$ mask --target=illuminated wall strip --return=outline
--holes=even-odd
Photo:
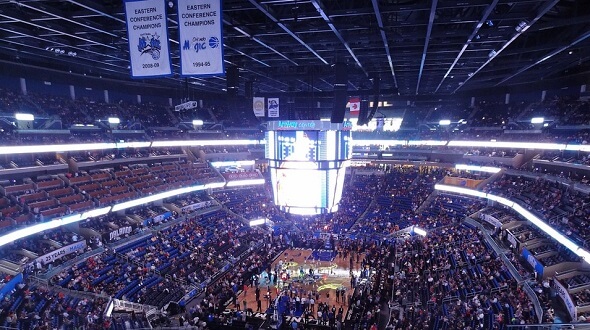
[[[190,146],[221,146],[244,145],[258,145],[265,144],[265,140],[181,140],[179,141],[156,141],[152,142],[151,147],[167,147]]]
[[[96,216],[93,214],[104,214],[108,213],[111,207],[104,208],[98,209],[86,212],[82,214],[77,214],[57,219],[52,220],[48,222],[38,224],[17,230],[5,235],[0,236],[0,246],[2,246],[11,243],[16,240],[48,230],[72,223],[87,219],[91,216]]]
[[[51,152],[84,151],[89,150],[102,150],[122,148],[146,148],[150,147],[155,148],[191,146],[217,146],[262,145],[266,144],[266,140],[183,140],[179,141],[130,142],[112,143],[99,143],[77,144],[51,145],[7,146],[0,146],[0,155],[23,154],[29,154]],[[464,147],[469,148],[475,147],[484,148],[538,149],[541,150],[566,150],[590,152],[590,145],[572,145],[549,143],[521,142],[475,141],[448,141],[426,140],[409,141],[405,140],[352,140],[352,146],[369,146],[374,145],[385,146],[401,146],[414,145]]]
[[[590,263],[590,253],[550,226],[542,220],[538,218],[520,205],[516,203],[497,195],[489,194],[470,189],[452,186],[437,184],[435,186],[435,190],[445,191],[493,200],[507,206],[539,228],[539,229],[552,238],[572,251],[586,262]]]
[[[206,189],[205,185],[198,185],[196,186],[190,186],[168,191],[161,193],[144,197],[114,205],[111,212],[114,212],[130,208],[137,206],[164,199],[178,195]]]
[[[427,140],[410,140],[406,143],[409,145],[428,146],[443,146],[447,144],[449,142],[447,141]]]
[[[464,147],[470,147],[501,148],[524,149],[532,149],[555,150],[563,150],[566,148],[566,144],[545,143],[525,142],[516,142],[494,141],[449,141],[447,146]]]
[[[261,185],[265,183],[264,179],[253,179],[249,180],[243,180],[231,181],[227,182],[226,187],[233,187],[249,185]]]
[[[151,142],[118,142],[120,143],[116,143],[116,147],[119,148],[146,148],[151,146]]]
[[[403,140],[361,140],[353,139],[350,143],[354,146],[368,146],[373,145],[392,146],[396,146],[398,145],[403,146],[407,145],[407,141]]]
[[[590,145],[568,145],[570,144],[566,145],[566,149],[565,150],[577,151],[590,152]]]
[[[81,214],[76,214],[56,219],[13,231],[0,237],[0,246],[5,245],[17,240],[48,230],[57,228],[61,226],[99,216],[107,214],[111,212],[115,212],[167,198],[200,190],[219,188],[226,186],[229,187],[264,184],[264,179],[233,181],[228,183],[220,182],[209,183],[204,185],[199,185],[181,188],[168,191],[117,204],[113,206],[104,207],[87,211]]]
[[[116,143],[89,143],[87,144],[76,144],[54,145],[38,145],[16,146],[4,146],[0,147],[0,155],[23,154],[33,153],[54,152],[76,151],[97,150],[116,149]]]
[[[502,170],[501,169],[501,168],[485,166],[478,166],[462,164],[456,164],[454,169],[460,170],[477,171],[489,173],[497,173]]]
[[[221,161],[211,162],[210,164],[214,167],[235,166],[251,166],[255,165],[255,161],[253,160],[248,160],[244,161]]]

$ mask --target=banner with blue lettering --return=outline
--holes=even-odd
[[[168,41],[165,0],[125,0],[125,7],[131,68],[131,73],[132,77],[142,78],[164,76],[171,74],[171,67]]]
[[[527,248],[523,248],[522,253],[523,258],[530,264],[537,273],[539,277],[542,277],[544,272],[544,267],[530,252]]]
[[[179,41],[181,57],[181,74],[187,76],[225,75],[223,55],[222,14],[221,0],[178,0],[178,13]]]
[[[16,286],[22,282],[23,282],[23,277],[22,273],[20,273],[15,276],[10,281],[3,285],[0,289],[0,300],[3,300],[6,295],[11,293],[16,287]]]

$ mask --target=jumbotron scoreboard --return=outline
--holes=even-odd
[[[338,205],[342,195],[345,173],[350,160],[352,151],[351,144],[350,123],[336,124],[324,121],[270,121],[267,126],[265,155],[269,163],[275,205],[283,211],[294,214],[307,215],[336,212]]]

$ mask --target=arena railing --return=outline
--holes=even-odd
[[[235,265],[243,260],[254,251],[259,250],[263,246],[264,242],[258,242],[249,248],[237,257],[232,261],[228,261],[226,265],[223,267],[215,274],[209,279],[205,281],[194,287],[188,292],[176,303],[179,305],[185,305],[197,297],[209,287],[230,271]]]
[[[47,272],[38,275],[36,276],[43,280],[48,280],[61,272],[66,269],[70,268],[76,264],[91,257],[101,253],[105,251],[104,247],[99,247],[92,250],[81,254],[72,259],[65,262],[60,265],[47,270]]]
[[[543,319],[543,310],[537,295],[527,282],[523,282],[523,288],[526,293],[529,297],[533,303],[536,315],[539,323],[542,323]]]
[[[546,234],[573,252],[585,261],[590,263],[590,252],[578,245],[561,233],[536,216],[532,212],[527,209],[527,205],[523,206],[516,202],[504,197],[471,189],[459,187],[437,184],[434,189],[438,190],[460,194],[480,198],[484,198],[501,204],[509,208],[530,222]]]
[[[573,323],[569,323],[565,324],[565,323],[560,324],[554,323],[548,324],[538,324],[530,325],[532,324],[520,325],[504,325],[504,329],[511,330],[570,330],[578,330],[576,329],[585,330],[590,330],[590,324],[586,323],[579,323],[577,324]]]

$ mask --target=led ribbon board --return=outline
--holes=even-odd
[[[546,223],[518,204],[500,196],[494,195],[470,189],[452,186],[437,184],[435,186],[435,190],[450,192],[460,194],[481,198],[485,198],[491,200],[496,201],[506,206],[528,220],[546,234],[564,246],[589,263],[590,263],[590,253],[550,226]]]

